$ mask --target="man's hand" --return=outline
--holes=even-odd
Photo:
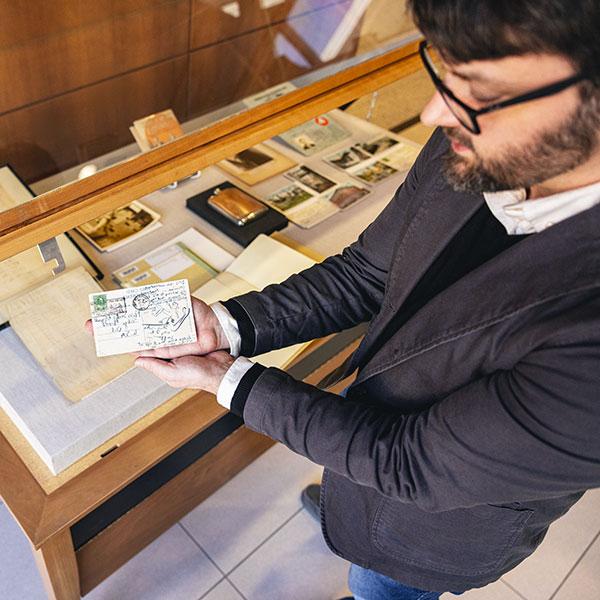
[[[135,365],[147,370],[171,386],[179,388],[201,389],[215,394],[225,374],[235,359],[223,350],[202,356],[196,356],[190,355],[166,360],[144,356],[136,359]]]
[[[135,354],[138,356],[171,359],[192,355],[200,356],[220,350],[225,350],[229,348],[229,344],[222,328],[216,316],[210,307],[204,302],[193,297],[191,299],[197,335],[197,341],[194,343],[143,351]],[[92,334],[92,325],[91,320],[88,320],[85,325],[88,332]]]

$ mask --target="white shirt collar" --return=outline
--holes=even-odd
[[[509,235],[516,235],[540,232],[557,223],[594,206],[600,202],[600,182],[587,186],[541,198],[526,200],[526,193],[524,189],[496,192],[484,192],[484,197],[489,208],[494,215],[502,224]]]

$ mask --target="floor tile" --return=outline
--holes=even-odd
[[[46,600],[46,596],[41,578],[38,572],[32,553],[30,545],[25,535],[19,527],[5,505],[0,505],[0,599],[5,600]]]
[[[600,529],[600,488],[586,493],[582,499],[565,515],[551,526],[546,537],[538,549],[529,558],[502,578],[529,600],[547,600],[554,592],[591,542]]]
[[[204,596],[203,596],[201,600],[244,600],[243,598],[228,581],[224,579],[220,583]]]
[[[300,508],[300,492],[305,485],[320,479],[322,469],[304,458],[292,452],[278,443],[185,517],[182,522],[186,529],[225,573],[231,570]]]
[[[585,554],[553,598],[553,600],[600,600],[600,536]]]
[[[449,593],[441,595],[441,600],[524,600],[521,596],[513,591],[512,589],[501,581],[498,581],[485,587],[472,590],[458,596]]]
[[[175,525],[137,555],[87,595],[84,600],[183,600],[197,600],[221,579],[222,575],[179,525]]]
[[[326,546],[321,533],[319,524],[304,511],[300,512],[253,554],[228,576],[232,582],[248,600],[324,600],[340,598],[348,594],[346,582],[349,564],[332,553]]]

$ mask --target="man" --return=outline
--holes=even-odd
[[[564,514],[588,488],[600,486],[600,37],[600,4],[595,0],[418,0],[411,0],[411,11],[428,41],[420,52],[438,91],[421,114],[424,124],[439,126],[400,189],[378,219],[344,252],[280,284],[212,307],[195,303],[199,340],[196,345],[150,352],[136,362],[173,385],[206,389],[245,420],[246,425],[277,440],[326,468],[321,493],[323,532],[331,549],[353,563],[349,586],[357,598],[433,599],[447,591],[458,593],[493,582],[534,551],[552,521]],[[359,373],[344,398],[296,381],[278,369],[265,369],[243,358],[344,329],[369,320],[369,329],[349,368]],[[435,55],[442,57],[441,71],[435,67]]]

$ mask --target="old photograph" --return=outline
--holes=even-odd
[[[81,225],[76,228],[86,239],[100,251],[110,251],[148,232],[149,229],[159,226],[160,215],[139,202],[134,202],[126,206],[117,209]]]
[[[279,174],[287,170],[296,165],[296,162],[268,146],[264,144],[258,144],[219,162],[218,165],[222,170],[235,177],[248,185],[254,185],[262,181]]]
[[[349,168],[357,165],[361,162],[369,159],[372,157],[361,148],[356,145],[345,149],[326,158],[326,161],[334,166],[345,170]]]
[[[296,180],[317,193],[321,193],[326,191],[334,186],[335,182],[327,178],[308,167],[305,166],[301,166],[289,172],[285,175],[291,179]]]
[[[284,212],[300,204],[313,197],[313,195],[308,191],[296,185],[293,185],[282,189],[268,197],[267,201],[270,205],[279,210]]]
[[[370,192],[366,189],[355,184],[346,184],[338,187],[330,192],[330,195],[326,196],[329,201],[336,205],[339,209],[344,209],[352,205]]]
[[[370,154],[375,155],[380,153],[390,148],[398,143],[398,141],[389,136],[384,136],[369,142],[362,142],[357,145],[364,150]]]
[[[383,162],[378,161],[354,173],[355,176],[370,184],[375,184],[398,172],[396,169],[383,163]]]

